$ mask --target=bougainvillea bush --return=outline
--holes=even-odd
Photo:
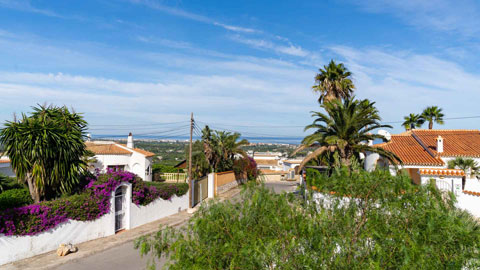
[[[188,190],[188,184],[172,184],[160,186],[149,185],[144,182],[134,174],[129,172],[115,172],[110,170],[103,174],[98,174],[88,182],[82,193],[78,194],[72,196],[51,201],[46,201],[26,206],[8,209],[0,212],[0,234],[11,235],[34,235],[52,228],[68,220],[87,221],[94,220],[99,218],[110,211],[110,197],[112,193],[122,182],[132,183],[132,200],[136,205],[143,206],[148,204],[158,198],[169,199],[174,195],[180,196],[185,194]]]

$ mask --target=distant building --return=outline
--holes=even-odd
[[[295,168],[301,163],[302,159],[287,159],[285,154],[277,152],[249,152],[248,154],[256,161],[257,167],[260,171],[264,178],[268,181],[289,180],[299,178],[295,173]]]
[[[15,174],[11,166],[10,159],[9,161],[8,157],[2,156],[0,156],[0,174],[2,174],[11,177],[15,177]]]
[[[151,152],[138,148],[134,148],[133,137],[131,132],[128,137],[126,145],[114,142],[96,141],[87,141],[86,143],[87,149],[95,154],[95,162],[91,163],[92,169],[98,169],[104,173],[109,168],[113,170],[122,170],[131,172],[136,174],[145,181],[152,181],[152,159],[155,154]]]

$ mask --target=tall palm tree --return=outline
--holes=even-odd
[[[315,77],[315,85],[312,87],[314,91],[320,93],[319,103],[323,103],[331,101],[335,99],[345,99],[350,98],[355,88],[355,87],[351,78],[352,73],[348,71],[348,70],[342,63],[336,64],[334,60],[331,60],[328,65],[323,68],[324,69],[319,68],[319,73]]]
[[[299,167],[301,169],[311,160],[327,151],[338,154],[341,164],[350,167],[353,156],[358,157],[360,153],[369,151],[377,153],[386,158],[392,162],[397,161],[401,164],[401,160],[394,154],[381,148],[370,146],[365,142],[376,139],[385,139],[382,135],[370,133],[377,128],[390,128],[392,126],[380,124],[380,118],[377,110],[374,106],[375,103],[368,100],[356,100],[352,99],[346,99],[343,103],[338,100],[324,103],[321,107],[324,108],[327,114],[319,112],[312,112],[312,117],[317,117],[311,125],[306,126],[305,130],[315,129],[314,133],[305,137],[296,152],[300,151],[306,148],[312,147],[316,149],[304,159]]]
[[[410,113],[409,115],[404,117],[404,121],[405,120],[402,124],[403,127],[407,130],[409,130],[421,127],[424,124],[425,120],[422,115]]]
[[[11,161],[11,165],[15,172],[18,180],[27,183],[32,198],[35,202],[62,194],[70,192],[79,181],[79,175],[88,168],[84,158],[87,153],[84,141],[87,124],[81,115],[69,111],[66,107],[40,106],[33,108],[34,112],[28,116],[23,114],[22,119],[6,123],[4,127],[0,132],[0,143],[4,145],[6,154]]]
[[[438,124],[444,124],[444,123],[443,119],[444,115],[442,112],[442,109],[436,106],[432,106],[425,108],[422,114],[422,116],[425,120],[429,122],[429,129],[433,129],[433,124],[434,122]]]

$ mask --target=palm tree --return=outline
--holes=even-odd
[[[407,116],[404,117],[404,121],[405,120],[402,124],[402,125],[407,131],[413,129],[421,127],[424,124],[425,120],[422,115],[412,113]]]
[[[342,63],[336,64],[334,60],[331,60],[329,64],[322,69],[319,69],[319,73],[315,77],[315,85],[312,87],[314,91],[320,93],[319,103],[331,101],[335,99],[345,99],[350,98],[352,94],[355,87],[351,79],[351,74],[348,70]]]
[[[429,122],[429,129],[433,129],[433,124],[434,122],[438,124],[444,124],[444,123],[443,119],[444,115],[442,112],[442,109],[437,107],[438,106],[430,106],[423,110],[422,116],[425,120]]]
[[[378,110],[374,106],[375,103],[368,100],[356,100],[352,99],[346,99],[343,103],[338,100],[324,103],[321,107],[324,108],[327,114],[319,112],[312,112],[312,116],[316,118],[311,125],[306,126],[305,130],[315,129],[314,133],[305,137],[296,152],[300,151],[306,148],[312,147],[316,149],[304,159],[300,165],[299,170],[303,167],[311,160],[321,155],[327,151],[338,154],[341,164],[346,166],[350,166],[353,157],[358,157],[360,153],[369,151],[377,153],[386,158],[392,162],[397,161],[401,164],[401,160],[394,154],[381,148],[370,146],[365,142],[376,139],[385,139],[382,135],[370,133],[377,128],[391,128],[391,126],[379,124],[381,119],[378,114]]]
[[[20,121],[7,122],[0,132],[0,144],[4,145],[6,154],[11,161],[11,165],[15,172],[18,180],[27,183],[32,198],[35,202],[62,194],[69,193],[79,181],[79,175],[88,169],[84,158],[87,153],[84,141],[87,124],[81,115],[69,111],[66,107],[40,106],[33,108],[34,112],[28,116],[23,113]]]
[[[466,158],[458,157],[453,160],[450,160],[447,165],[449,169],[460,169],[464,171],[466,175],[474,176],[480,174],[480,167],[476,161],[470,158]],[[465,187],[466,177],[463,177],[462,182],[462,189]]]
[[[239,133],[232,133],[224,131],[212,131],[207,125],[202,132],[202,140],[204,147],[204,154],[210,166],[213,171],[223,171],[232,169],[234,158],[235,160],[236,155],[240,155],[247,158],[246,152],[241,147],[250,144],[246,139],[239,140],[241,136]]]

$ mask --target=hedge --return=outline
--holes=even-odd
[[[46,201],[31,205],[8,209],[0,212],[0,233],[7,235],[34,235],[50,229],[68,220],[88,221],[97,219],[110,211],[110,197],[113,191],[123,182],[131,183],[133,188],[132,197],[132,201],[137,205],[146,205],[158,198],[169,199],[174,195],[180,196],[184,194],[188,191],[188,186],[169,184],[171,185],[156,186],[146,184],[134,174],[129,172],[118,172],[108,171],[107,173],[97,175],[96,179],[91,179],[89,183],[81,194],[76,195],[51,201]]]
[[[24,189],[10,189],[0,193],[0,211],[3,210],[16,207],[24,206],[33,203],[33,201],[30,194],[28,190]]]

